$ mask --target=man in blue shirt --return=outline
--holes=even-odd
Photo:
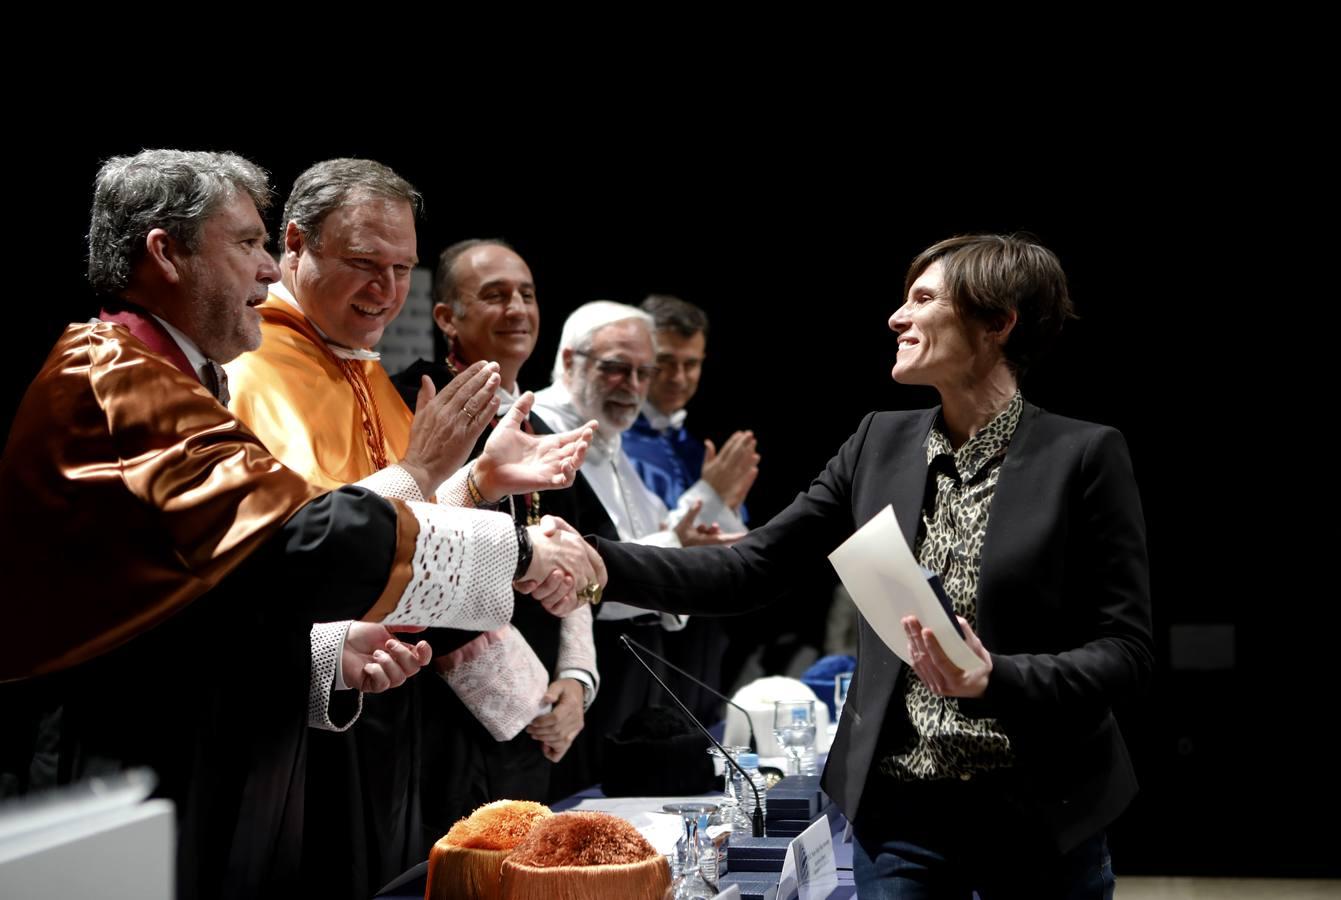
[[[758,473],[759,456],[752,431],[735,431],[718,452],[712,441],[693,437],[684,426],[687,404],[697,391],[706,353],[708,317],[701,308],[670,295],[651,295],[640,306],[654,317],[657,373],[653,378],[640,416],[622,436],[623,448],[644,484],[678,514],[697,501],[703,502],[697,520],[706,524],[718,523],[727,533],[745,531],[744,500]],[[692,618],[684,631],[664,635],[667,656],[677,665],[715,687],[722,687],[722,658],[728,641],[721,622],[713,618]],[[713,722],[723,713],[719,700],[700,689],[685,685],[684,702],[699,716]]]
[[[707,316],[700,308],[670,295],[651,295],[640,306],[655,319],[658,374],[653,379],[642,413],[623,437],[624,448],[644,483],[672,509],[695,499],[704,501],[699,520],[708,523],[718,521],[724,531],[744,530],[743,501],[757,475],[759,457],[752,431],[736,431],[718,452],[712,442],[695,438],[684,426],[687,404],[697,390],[706,353]]]

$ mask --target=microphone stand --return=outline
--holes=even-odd
[[[754,731],[751,717],[746,710],[733,700],[670,661],[652,651],[637,641],[625,635],[624,639],[647,655],[667,666],[739,711],[744,716],[749,732],[749,751],[758,753],[758,746]]]
[[[722,755],[725,762],[741,774],[744,783],[750,785],[756,801],[751,820],[753,837],[765,837],[765,832],[761,798],[758,788],[739,765],[671,690],[666,686],[664,682],[633,647],[634,642],[626,635],[621,634],[620,639],[629,651],[649,673],[698,729],[706,736]]]

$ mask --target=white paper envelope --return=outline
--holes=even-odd
[[[949,659],[966,671],[977,670],[984,664],[959,635],[923,574],[904,538],[892,506],[887,506],[829,555],[829,559],[862,614],[890,649],[908,665],[907,638],[901,619],[914,614],[924,626],[932,630]]]

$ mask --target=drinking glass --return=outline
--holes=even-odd
[[[700,869],[699,830],[700,818],[717,810],[715,804],[687,802],[666,804],[662,807],[665,812],[681,815],[684,832],[677,850],[680,863],[679,871],[666,895],[669,900],[711,900],[718,892],[716,885],[705,877]]]
[[[800,775],[800,750],[814,743],[816,732],[814,700],[800,700],[798,701],[776,701],[774,708],[774,735],[777,741],[786,751],[789,757],[789,775]]]

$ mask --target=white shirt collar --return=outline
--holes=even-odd
[[[510,410],[515,403],[519,395],[514,384],[513,390],[509,390],[500,386],[496,391],[496,395],[499,400],[499,406],[496,415],[500,417],[505,416]]]
[[[282,282],[275,282],[269,286],[269,292],[285,302],[302,314],[323,339],[332,353],[339,358],[354,360],[380,360],[380,355],[377,351],[347,347],[332,342],[326,334],[305,312],[294,296]]]
[[[190,337],[167,321],[155,314],[150,314],[162,325],[187,358],[199,378],[206,384],[204,371],[208,366],[209,360]]]
[[[661,413],[650,402],[643,405],[642,411],[652,428],[658,431],[665,431],[669,429],[681,429],[687,417],[687,409],[680,409],[668,415]]]

